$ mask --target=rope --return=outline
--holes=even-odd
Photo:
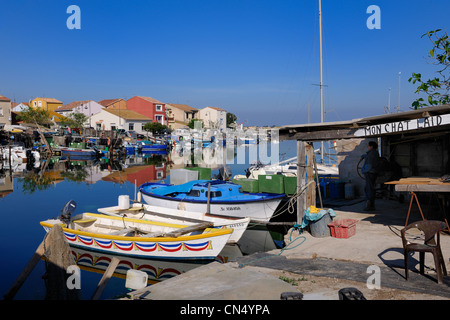
[[[301,225],[297,224],[294,224],[293,228],[291,230],[289,238],[290,242],[283,248],[281,250],[276,256],[280,256],[284,251],[293,249],[299,246],[305,242],[307,237],[303,236],[299,236],[292,240],[292,235],[294,230],[298,230],[300,234],[302,233],[301,229]],[[273,257],[272,255],[252,260],[246,263],[242,263],[238,265],[238,268],[243,268],[243,267],[252,263],[258,261]],[[303,241],[302,241],[294,246],[295,247],[290,247],[290,245],[291,245],[300,238],[303,238]]]

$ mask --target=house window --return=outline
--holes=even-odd
[[[157,106],[156,104],[156,111],[162,112],[163,110],[162,109],[162,105],[158,104]]]
[[[134,129],[134,123],[129,123],[129,131],[133,131]]]
[[[101,130],[101,123],[96,123],[96,130]]]
[[[117,127],[115,123],[111,123],[111,130],[113,131],[117,130]]]
[[[0,116],[3,116],[3,108],[0,108]]]
[[[155,120],[160,123],[163,124],[163,116],[161,115],[155,115]]]
[[[42,101],[38,101],[38,107],[42,107]]]
[[[35,101],[33,101],[33,106],[36,107],[37,107],[37,102]]]

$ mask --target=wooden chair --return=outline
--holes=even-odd
[[[433,254],[437,276],[437,281],[440,285],[442,282],[443,275],[447,275],[447,272],[440,245],[440,232],[446,228],[446,223],[441,221],[426,220],[424,221],[418,221],[410,224],[401,230],[401,235],[403,244],[404,252],[405,272],[406,280],[408,280],[408,262],[409,252],[419,252],[420,258],[420,273],[424,275],[424,264],[425,252],[429,252]],[[424,233],[424,244],[409,242],[406,238],[406,231],[415,228]]]

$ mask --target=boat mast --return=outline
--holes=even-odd
[[[320,42],[320,98],[321,118],[321,124],[323,124],[324,117],[323,102],[323,72],[322,51],[322,17],[321,4],[321,0],[319,0],[319,22]],[[321,151],[320,149],[321,155],[321,162],[324,163],[324,145],[322,140],[321,142]]]

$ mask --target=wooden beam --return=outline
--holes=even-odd
[[[44,241],[42,241],[29,261],[17,278],[11,287],[8,291],[4,296],[4,300],[9,300],[13,299],[16,294],[19,290],[31,272],[37,264],[41,259],[43,254],[44,254]]]
[[[306,209],[306,191],[299,194],[302,189],[306,184],[305,180],[306,172],[305,160],[306,156],[305,149],[305,142],[297,139],[297,224],[301,224],[303,220],[304,212]]]
[[[92,296],[91,300],[98,300],[101,296],[107,284],[112,276],[120,261],[117,257],[113,257],[107,269],[103,275],[93,295]]]
[[[319,141],[340,139],[344,139],[355,138],[354,133],[357,129],[348,128],[350,129],[343,129],[327,130],[308,132],[298,132],[294,133],[294,132],[290,133],[285,131],[279,133],[279,137],[280,141],[287,140],[292,140],[315,141]]]
[[[307,183],[314,182],[310,186],[309,184],[306,191],[306,208],[317,205],[316,204],[316,190],[314,179],[314,149],[312,145],[307,143],[306,148],[306,155],[307,165],[306,169]]]

